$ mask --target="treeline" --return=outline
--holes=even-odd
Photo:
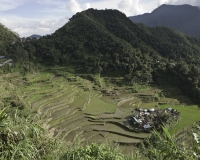
[[[200,94],[199,88],[200,86],[199,68],[200,54],[200,40],[193,37],[187,36],[175,30],[165,27],[158,27],[150,28],[140,24],[135,24],[122,13],[116,10],[98,10],[90,9],[80,13],[78,13],[71,18],[68,23],[55,32],[54,34],[45,36],[37,40],[31,40],[24,42],[20,42],[7,48],[7,51],[12,58],[28,67],[34,67],[34,65],[30,66],[30,62],[34,64],[38,63],[52,66],[57,64],[62,65],[73,65],[77,66],[77,71],[83,73],[90,73],[116,76],[116,75],[124,76],[130,83],[172,83],[179,86],[182,91],[189,96],[198,101]]]

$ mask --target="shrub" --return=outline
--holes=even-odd
[[[145,140],[144,145],[141,147],[142,149],[143,154],[150,159],[169,160],[196,160],[200,150],[199,145],[200,144],[196,144],[193,146],[192,147],[188,145],[183,142],[180,144],[177,143],[175,139],[171,136],[167,128],[163,127],[162,128],[162,133],[160,133],[156,131],[154,131],[149,139]],[[197,149],[195,153],[195,148]]]
[[[93,143],[89,145],[83,146],[79,143],[77,144],[67,151],[67,153],[61,158],[64,160],[64,159],[71,160],[122,160],[126,159],[124,155],[120,152],[119,152],[118,148],[115,148],[106,143],[103,143],[99,144]]]

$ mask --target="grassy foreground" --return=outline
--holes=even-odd
[[[11,113],[9,108],[4,108],[0,113],[0,159],[3,160],[9,160],[7,159],[14,160],[19,159],[25,160],[29,159],[30,160],[40,159],[49,160],[77,160],[81,159],[86,160],[99,160],[97,159],[121,160],[128,159],[127,155],[123,155],[119,149],[112,146],[108,143],[97,144],[93,143],[89,145],[83,146],[82,141],[77,140],[72,143],[62,142],[57,139],[52,138],[48,138],[45,133],[45,129],[44,129],[38,124],[36,124],[29,120],[29,118],[25,119],[19,117],[17,111],[16,111],[14,115],[7,115]],[[130,159],[134,159],[133,157]]]

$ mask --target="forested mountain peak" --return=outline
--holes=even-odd
[[[167,47],[168,43],[173,43],[173,47],[177,48],[189,45],[196,45],[192,43],[194,42],[200,45],[200,41],[194,38],[185,35],[177,31],[170,28],[164,27],[149,28],[141,24],[132,23],[130,19],[126,17],[126,15],[117,10],[101,10],[89,9],[73,16],[68,23],[55,32],[52,36],[54,39],[58,39],[62,42],[66,42],[66,44],[73,42],[73,43],[80,42],[77,44],[73,44],[68,48],[73,52],[78,49],[79,55],[86,56],[86,54],[92,55],[96,57],[100,55],[111,54],[111,50],[116,53],[124,53],[124,49],[121,48],[126,48],[127,52],[129,53],[133,52],[133,48],[136,49],[140,49],[143,53],[147,53],[158,54],[165,57],[174,58],[179,58],[186,53],[182,53],[178,56],[176,55],[180,54],[174,50],[168,49],[160,49],[163,47],[158,47],[158,44],[162,45],[165,48]],[[77,46],[81,49],[76,48],[72,49],[71,46]],[[118,44],[111,47],[107,47],[112,44]],[[69,39],[68,42],[64,40]],[[64,46],[60,48],[67,48]]]
[[[177,61],[183,59],[189,62],[196,60],[200,56],[199,50],[200,40],[190,37],[170,28],[164,27],[156,27],[152,28],[139,24],[134,23],[122,13],[120,11],[108,9],[104,10],[88,9],[88,10],[75,14],[64,26],[57,30],[54,34],[43,37],[36,42],[32,42],[32,48],[27,51],[39,62],[50,64],[65,64],[70,63],[83,64],[84,68],[84,71],[91,72],[105,72],[109,70],[117,70],[117,68],[122,68],[126,74],[130,70],[129,66],[137,60],[134,58],[137,54],[140,60],[149,57],[152,59],[152,57],[159,59],[163,57]]]
[[[194,6],[186,4],[182,5],[172,5],[164,4],[160,6],[151,12],[154,14],[165,14],[166,12],[169,13],[169,11],[175,12],[179,14],[190,14],[187,12],[196,13],[194,14],[199,14],[200,10],[198,6]]]
[[[182,5],[169,5],[163,4],[165,5],[162,5],[150,13],[137,16],[128,17],[134,22],[141,23],[142,23],[148,26],[167,26],[178,30],[186,34],[194,36],[200,38],[200,11],[199,7],[195,6],[187,5],[188,4]]]

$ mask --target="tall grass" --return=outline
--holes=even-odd
[[[77,142],[79,143],[74,143],[71,148],[69,148],[61,159],[62,160],[138,160],[139,156],[138,154],[135,154],[131,156],[128,156],[122,153],[122,151],[116,146],[110,145],[112,144],[108,142],[106,143],[99,143],[101,144],[94,143],[87,145],[82,145],[82,143],[81,143]]]
[[[54,154],[53,155],[53,151],[56,151],[59,147],[59,143],[58,141],[54,139],[50,139],[45,136],[45,130],[38,124],[36,124],[32,122],[27,118],[28,119],[23,119],[19,117],[17,111],[14,115],[6,117],[2,120],[0,122],[0,159],[3,160],[18,160],[22,159],[24,160],[41,159],[45,159],[50,156],[56,158]]]
[[[153,131],[153,132],[150,138],[145,141],[141,148],[142,148],[142,150],[143,154],[151,160],[157,159],[162,160],[197,160],[200,151],[200,147],[198,143],[197,144],[195,140],[194,139],[191,146],[191,144],[187,144],[183,142],[179,143],[178,144],[174,137],[172,137],[167,128],[163,127],[162,128],[162,133],[156,132],[158,131]]]

